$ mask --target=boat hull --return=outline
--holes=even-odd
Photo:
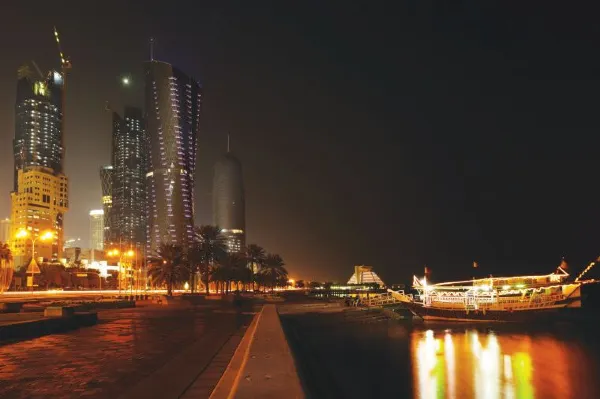
[[[513,310],[488,310],[484,311],[478,310],[454,309],[440,308],[426,306],[416,303],[404,303],[404,305],[425,321],[457,321],[472,322],[476,321],[487,322],[512,322],[531,323],[546,322],[567,321],[570,307],[579,307],[575,301],[566,300],[551,307]]]

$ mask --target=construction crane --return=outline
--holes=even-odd
[[[67,81],[67,71],[71,69],[72,65],[69,57],[64,55],[61,44],[59,35],[55,26],[54,29],[54,35],[57,45],[60,57],[62,77],[62,97],[61,101],[62,115],[62,133],[61,137],[62,155],[62,159],[64,163],[65,151],[65,136],[66,116],[65,118],[66,110],[66,103]]]
[[[70,60],[69,57],[65,56],[62,50],[62,47],[60,42],[60,38],[57,30],[55,26],[54,28],[54,33],[55,39],[57,43],[58,48],[61,62],[61,68],[64,74],[65,72],[66,74],[66,70],[71,69],[72,65]]]

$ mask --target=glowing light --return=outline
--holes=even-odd
[[[122,77],[121,81],[124,86],[129,86],[131,82],[130,78],[126,76],[124,77]]]
[[[54,233],[50,231],[46,231],[43,235],[39,237],[42,241],[47,241],[53,239],[54,239]]]
[[[189,283],[187,282],[185,282],[184,287],[185,290],[189,290]]]
[[[501,288],[504,290],[508,290],[512,287],[509,285],[505,285]]]
[[[130,250],[127,252],[127,256],[129,257],[133,257],[135,254],[136,253],[132,250]]]
[[[16,238],[24,238],[29,236],[30,234],[27,230],[23,229],[20,229],[16,234]]]

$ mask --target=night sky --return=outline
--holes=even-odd
[[[12,181],[12,145],[16,70],[21,63],[34,59],[43,70],[58,66],[58,56],[52,33],[53,24],[59,29],[64,47],[73,63],[67,102],[66,172],[71,182],[71,209],[66,218],[66,236],[88,239],[88,210],[101,207],[98,168],[109,161],[111,129],[105,101],[121,112],[123,104],[142,105],[142,61],[148,59],[148,38],[156,37],[155,58],[171,63],[198,79],[204,85],[196,195],[197,224],[210,223],[213,163],[226,147],[226,132],[232,133],[232,150],[243,163],[246,191],[248,240],[282,256],[294,278],[346,281],[354,264],[371,264],[387,283],[401,282],[428,265],[434,279],[471,276],[473,260],[479,261],[479,274],[550,271],[566,256],[574,273],[600,254],[598,240],[600,167],[598,163],[600,74],[598,9],[575,9],[575,4],[474,1],[431,3],[427,1],[385,2],[271,2],[252,2],[106,1],[2,2],[0,17],[0,189],[0,216],[9,216]],[[119,78],[129,73],[134,81],[130,89],[120,87]]]

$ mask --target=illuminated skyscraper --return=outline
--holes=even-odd
[[[90,249],[95,250],[103,250],[104,244],[104,212],[101,208],[100,210],[91,210],[89,214],[90,218]]]
[[[63,111],[63,100],[64,80],[61,73],[52,70],[44,76],[34,63],[36,73],[27,65],[21,67],[18,72],[17,93],[15,108],[15,133],[13,142],[14,156],[14,188],[11,194],[11,249],[17,267],[31,260],[32,250],[31,239],[39,236],[48,230],[53,233],[54,240],[36,245],[36,256],[51,260],[61,259],[62,254],[64,234],[63,228],[64,214],[69,208],[68,189],[68,179],[64,174]],[[16,232],[23,229],[29,232],[29,238],[15,238]]]
[[[18,170],[28,166],[43,166],[51,169],[55,173],[63,173],[63,149],[62,114],[62,76],[59,72],[51,71],[44,78],[39,71],[37,77],[28,65],[23,65],[18,71],[17,94],[15,109],[15,133],[13,142],[14,156],[14,190],[17,191]]]
[[[213,184],[213,221],[215,225],[220,227],[224,236],[227,238],[228,252],[241,252],[245,246],[245,202],[242,170],[242,166],[238,159],[229,152],[229,141],[227,152],[216,162]]]
[[[201,88],[196,81],[168,63],[153,61],[144,63],[145,73],[145,97],[146,125],[150,146],[149,169],[147,175],[148,221],[148,240],[150,253],[154,253],[161,243],[176,243],[186,246],[193,238],[194,216],[194,179],[201,100]]]
[[[35,249],[36,258],[43,258],[47,260],[60,259],[62,255],[64,235],[63,226],[63,217],[69,206],[68,191],[68,181],[65,175],[54,173],[52,169],[39,166],[29,166],[24,169],[18,169],[18,190],[11,193],[11,250],[17,267],[26,264],[32,257],[32,243],[30,238],[38,237],[47,231],[51,231],[54,235],[54,239],[49,242],[36,242]],[[28,230],[31,235],[26,238],[16,238],[19,230]]]
[[[102,202],[104,214],[104,229],[103,242],[108,244],[115,241],[115,234],[112,209],[112,184],[113,168],[111,164],[100,168],[100,174],[102,194]]]
[[[115,112],[113,116],[112,169],[111,191],[112,195],[111,224],[111,241],[118,242],[123,245],[146,246],[146,187],[145,182],[147,170],[148,143],[144,127],[143,114],[140,109],[126,106],[123,118]]]

